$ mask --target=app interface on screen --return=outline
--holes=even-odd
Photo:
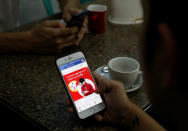
[[[90,73],[87,63],[84,58],[80,58],[69,63],[62,65],[59,67],[62,75],[63,76],[70,93],[78,111],[79,112],[81,112],[89,108],[102,102],[100,95],[95,93],[96,89],[96,86],[94,81]]]

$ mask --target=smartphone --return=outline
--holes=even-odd
[[[83,53],[81,52],[77,52],[58,59],[57,58],[56,63],[68,93],[71,100],[78,115],[80,119],[84,119],[88,117],[105,109],[105,104],[100,94],[94,93],[97,89],[97,85],[91,72],[85,58]]]
[[[69,22],[68,22],[66,27],[72,27],[76,26],[80,29],[82,26],[84,19],[88,14],[88,10],[86,10],[84,11],[74,15]]]

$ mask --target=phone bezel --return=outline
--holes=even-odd
[[[83,53],[81,52],[77,52],[72,54],[71,54],[67,56],[60,58],[56,60],[56,63],[58,67],[59,73],[60,71],[61,78],[62,78],[66,89],[72,102],[77,113],[80,119],[84,119],[105,109],[105,104],[103,99],[102,98],[102,95],[101,97],[102,101],[103,100],[103,102],[87,109],[81,112],[78,112],[78,111],[74,102],[70,93],[67,85],[64,79],[64,77],[63,77],[59,68],[60,65],[66,64],[70,62],[80,58],[84,58],[86,60],[86,59]],[[91,75],[96,85],[97,85],[95,80],[92,74],[88,64],[87,61],[86,62],[87,64]]]

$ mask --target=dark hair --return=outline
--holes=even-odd
[[[86,80],[84,78],[80,78],[79,81],[81,83],[82,83]]]
[[[180,84],[181,83],[182,84],[187,80],[183,80],[181,73],[185,71],[182,70],[187,68],[184,68],[187,66],[185,58],[188,55],[185,55],[186,49],[187,51],[187,46],[185,46],[187,43],[187,33],[185,33],[187,28],[187,21],[185,20],[187,15],[186,13],[187,11],[187,7],[186,1],[165,0],[147,0],[149,5],[149,14],[147,24],[146,35],[145,42],[147,43],[142,43],[145,45],[143,49],[144,56],[143,60],[145,65],[147,69],[152,70],[152,67],[156,64],[154,60],[153,60],[156,55],[158,50],[157,50],[160,46],[159,42],[160,38],[160,34],[158,30],[158,25],[161,23],[167,23],[173,35],[175,40],[177,41],[177,46],[176,44],[177,50],[177,69],[176,74],[177,72],[176,78],[176,82]],[[181,85],[175,85],[179,87]]]
[[[160,46],[157,42],[160,39],[160,35],[158,29],[158,25],[161,23],[167,23],[171,30],[173,35],[174,35],[174,39],[178,41],[178,44],[187,41],[185,35],[182,30],[185,29],[186,25],[185,20],[182,20],[186,17],[181,15],[186,12],[182,10],[187,8],[186,7],[182,7],[186,5],[186,3],[185,2],[172,0],[148,0],[149,8],[149,17],[147,25],[148,28],[146,33],[147,37],[147,44],[145,47],[147,51],[145,56],[148,57],[145,59],[149,59],[145,62],[151,62],[147,64],[152,64],[151,61],[156,52],[155,51],[158,46]],[[154,41],[156,41],[156,42],[155,44]],[[180,46],[177,47],[180,48]]]

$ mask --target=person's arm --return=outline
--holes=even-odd
[[[113,124],[122,128],[125,130],[138,131],[164,131],[166,130],[147,114],[134,104],[130,101],[125,92],[125,89],[123,84],[117,81],[106,79],[94,73],[95,79],[98,84],[98,88],[96,93],[98,93],[102,94],[105,100],[106,109],[102,115],[100,114],[95,114],[94,117],[97,121],[102,122],[107,122]],[[74,111],[72,107],[70,107],[68,109],[69,113]],[[71,106],[70,101],[67,101],[67,106]]]
[[[130,103],[130,107],[129,111],[130,110],[128,114],[125,113],[123,116],[122,122],[121,125],[123,128],[133,131],[166,131],[163,127],[147,114],[142,110],[138,107],[132,103]],[[129,117],[127,120],[127,116]]]
[[[63,27],[63,26],[60,21],[54,21],[56,20],[53,21],[46,21],[34,28],[28,31],[22,32],[4,32],[0,33],[0,53],[11,52],[29,52],[48,53],[53,53],[60,52],[62,48],[75,44],[77,40],[77,37],[76,32],[78,31],[78,27],[68,28]]]
[[[98,115],[100,114],[95,115],[96,120],[100,121],[104,121],[108,122],[113,123],[122,127],[129,130],[134,131],[164,131],[166,130],[147,114],[142,110],[130,101],[125,92],[125,89],[123,84],[117,81],[106,79],[96,74],[94,74],[95,76],[95,78],[98,84],[98,88],[97,92],[103,95],[105,99],[106,105],[107,107],[105,113],[104,111],[104,115]]]
[[[0,33],[0,52],[3,53],[7,52],[22,51],[22,52],[27,50],[27,46],[25,45],[28,45],[27,40],[28,40],[28,36],[29,36],[27,32],[18,32],[14,33]]]

